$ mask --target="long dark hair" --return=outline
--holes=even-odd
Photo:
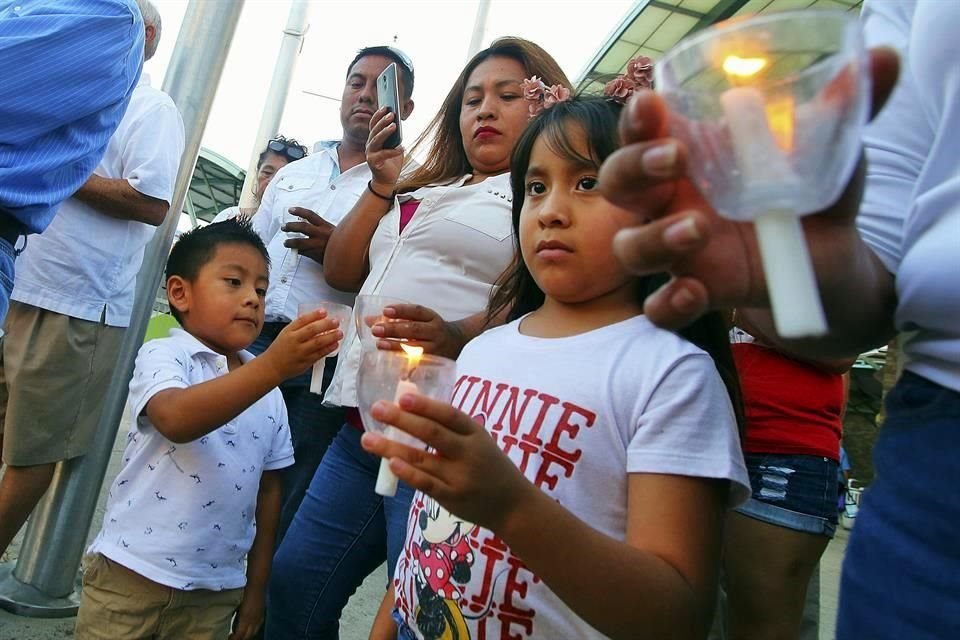
[[[542,307],[545,297],[523,260],[520,248],[519,222],[526,194],[526,174],[535,142],[542,138],[551,151],[574,162],[599,167],[620,145],[617,126],[622,105],[603,97],[576,97],[545,110],[533,120],[518,140],[511,159],[512,217],[514,233],[515,259],[495,284],[488,306],[488,322],[505,311],[509,322]],[[713,312],[704,315],[676,333],[711,355],[732,401],[741,435],[744,423],[740,387],[729,343],[727,324],[720,313]],[[641,305],[647,297],[668,281],[669,276],[664,273],[637,277],[636,289],[638,301]],[[581,127],[590,146],[588,158],[578,151],[570,135],[571,124]]]
[[[567,88],[571,88],[571,83],[554,59],[541,47],[530,41],[514,37],[504,37],[496,40],[487,48],[477,53],[464,67],[445,98],[439,111],[416,141],[409,153],[411,157],[420,149],[429,146],[424,162],[397,186],[397,193],[406,193],[428,185],[448,184],[473,171],[465,152],[459,122],[463,98],[470,75],[476,67],[486,60],[495,57],[505,57],[518,61],[524,68],[528,77],[536,75],[548,85],[560,84]]]

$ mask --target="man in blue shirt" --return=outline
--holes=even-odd
[[[0,0],[0,68],[4,72],[0,94],[0,323],[6,315],[13,283],[15,248],[21,236],[42,231],[50,223],[60,203],[81,187],[101,160],[110,139],[124,115],[131,94],[138,81],[143,63],[144,23],[134,0]]]

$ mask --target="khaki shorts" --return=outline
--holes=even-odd
[[[80,456],[88,451],[99,421],[103,398],[117,365],[116,361],[125,329],[78,319],[12,301],[4,326],[5,335],[0,341],[0,432],[3,436],[2,462],[14,466],[28,466],[60,461]]]
[[[148,638],[158,640],[225,640],[230,634],[233,615],[241,603],[243,588],[220,591],[202,590],[185,591],[171,588],[154,582],[100,554],[86,557],[81,601],[74,636],[75,640],[139,640]]]

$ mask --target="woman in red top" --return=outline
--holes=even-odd
[[[798,638],[808,582],[837,525],[836,482],[845,395],[844,373],[854,360],[824,360],[771,348],[765,336],[774,334],[769,312],[737,310],[733,314],[732,349],[741,383],[746,423],[744,450],[753,492],[750,500],[730,514],[727,522],[724,564],[729,614],[729,639],[793,639]]]

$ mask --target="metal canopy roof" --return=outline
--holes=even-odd
[[[239,202],[245,171],[225,157],[207,148],[201,148],[184,207],[184,214],[190,216],[192,225],[196,227],[196,221],[201,220],[208,222],[220,211]]]
[[[578,91],[589,93],[601,93],[604,84],[617,75],[624,72],[628,61],[636,56],[646,56],[656,60],[685,36],[720,21],[739,16],[794,9],[815,8],[859,11],[863,0],[639,0],[602,46],[577,80]]]

